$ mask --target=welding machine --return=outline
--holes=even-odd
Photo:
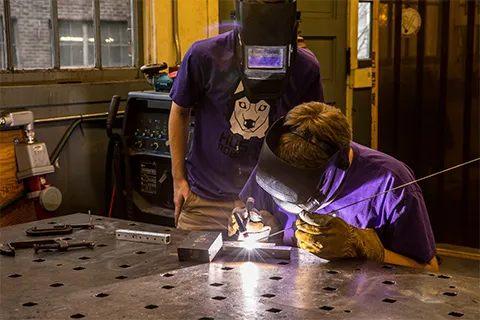
[[[106,183],[107,201],[109,216],[119,218],[156,224],[174,226],[173,181],[171,173],[171,160],[168,130],[168,121],[172,101],[167,93],[162,93],[153,91],[129,92],[125,110],[121,134],[113,134],[112,125],[118,109],[119,96],[113,98],[107,126],[107,133],[111,139],[107,156]],[[188,142],[188,151],[193,135],[194,118],[192,114]]]

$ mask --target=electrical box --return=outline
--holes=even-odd
[[[51,165],[47,149],[45,143],[20,143],[15,146],[15,150],[17,161],[18,172],[17,173],[17,178],[20,180],[33,176],[48,174],[54,172],[54,167]]]

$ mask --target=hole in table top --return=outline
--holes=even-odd
[[[339,274],[339,272],[335,270],[328,270],[327,273],[330,274]]]
[[[202,317],[197,320],[214,320],[214,318],[208,317]]]
[[[144,251],[136,251],[135,254],[146,254],[146,252]]]
[[[283,278],[278,276],[272,276],[274,277],[270,277],[269,279],[274,280],[280,280]]]
[[[356,268],[355,271],[361,271],[363,269],[359,268]]]
[[[161,276],[166,277],[170,277],[174,276],[174,274],[168,273],[165,274]]]
[[[394,303],[397,301],[394,299],[386,298],[382,300],[383,302],[390,303]]]
[[[329,311],[330,311],[334,309],[334,307],[328,306],[323,306],[318,309]]]
[[[125,264],[118,266],[121,268],[128,268],[132,266]]]
[[[228,271],[234,269],[231,267],[224,267],[220,269],[223,270]]]
[[[62,238],[62,240],[67,240],[65,241],[70,240],[74,240],[70,237],[64,237],[66,238]]]
[[[71,315],[70,318],[77,319],[83,318],[86,317],[84,314],[76,313],[78,314]]]
[[[7,277],[13,278],[17,278],[23,276],[20,274],[12,274]]]
[[[163,289],[168,289],[166,290],[172,289],[175,287],[170,285],[166,285],[161,287]]]
[[[144,307],[147,309],[155,309],[159,307],[158,305],[151,304]]]
[[[351,313],[351,311],[349,310],[344,310],[345,313]]]
[[[287,265],[290,263],[286,262],[282,261],[283,262],[278,262],[279,265]]]
[[[86,269],[87,268],[81,267],[76,267],[74,268],[73,269],[73,270],[78,271]]]
[[[109,296],[109,294],[103,293],[99,293],[94,296],[97,297],[101,298]]]
[[[131,226],[135,226],[138,224],[134,223],[130,223],[127,225]]]
[[[219,287],[219,286],[223,286],[223,284],[221,283],[214,283],[210,284],[210,286]]]
[[[40,250],[40,252],[46,253],[53,252],[53,250],[49,249],[43,249],[45,250]]]
[[[453,297],[458,295],[458,293],[456,292],[444,292],[443,295],[449,296]]]
[[[51,284],[50,287],[60,287],[65,285],[62,283],[53,283],[55,284]]]
[[[216,296],[211,299],[222,301],[221,300],[227,299],[225,298],[227,297],[220,296]]]
[[[55,224],[58,222],[52,221],[48,222],[46,223],[48,224]]]
[[[448,287],[450,288],[456,288],[456,286],[452,285],[450,286]]]
[[[58,264],[55,266],[62,266],[64,264]]]
[[[35,303],[36,302],[26,302],[28,303],[24,303],[23,306],[27,307],[31,307],[39,304]]]
[[[266,293],[268,294],[263,294],[262,297],[269,298],[275,297],[277,295]]]
[[[45,259],[42,259],[41,258],[33,260],[33,262],[38,262],[36,263],[43,262],[45,261]]]
[[[465,314],[458,312],[451,312],[447,315],[451,316],[456,317],[461,317]]]
[[[91,258],[87,256],[83,256],[78,258],[81,260],[86,260],[91,259]]]
[[[106,219],[102,218],[96,218],[95,220],[99,221],[104,220]]]
[[[266,310],[267,312],[278,313],[282,311],[282,309],[273,308],[269,308],[271,309]]]
[[[167,232],[171,231],[171,229],[164,229],[165,232]]]
[[[118,279],[122,280],[128,278],[127,276],[121,275],[122,276],[117,276],[116,279]]]
[[[428,275],[433,277],[437,275],[430,273],[432,274],[428,274]]]
[[[328,287],[330,286],[322,288],[327,291],[335,291],[338,289],[334,287]]]
[[[451,277],[452,276],[444,275],[439,275],[438,278],[445,279],[450,279]]]
[[[97,247],[105,247],[108,245],[104,244],[98,244]]]
[[[382,268],[388,269],[392,269],[395,268],[391,265],[383,265]]]
[[[383,284],[392,285],[396,283],[395,281],[387,280],[382,282]]]

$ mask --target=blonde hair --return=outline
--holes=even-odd
[[[287,113],[284,125],[293,128],[298,132],[302,132],[309,135],[314,142],[323,142],[333,147],[337,150],[349,144],[352,138],[352,133],[351,128],[346,118],[339,109],[320,102],[309,102],[296,106]],[[313,168],[321,166],[329,159],[330,155],[324,150],[318,146],[291,132],[288,132],[281,135],[277,152],[279,157],[283,160],[294,166],[304,168]]]

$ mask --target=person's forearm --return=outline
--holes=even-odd
[[[439,269],[436,257],[435,257],[428,263],[419,263],[414,260],[386,249],[385,248],[384,262],[387,263],[422,269],[434,271],[438,271]]]
[[[185,169],[185,157],[186,153],[190,114],[190,108],[184,108],[173,102],[170,113],[168,127],[169,125],[169,137],[172,166],[172,174],[174,181],[179,181],[186,178]]]

